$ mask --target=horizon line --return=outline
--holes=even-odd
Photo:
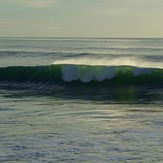
[[[107,37],[99,36],[0,36],[0,38],[61,38],[59,39],[66,38],[73,38],[88,39],[163,39],[163,37],[134,37],[136,36],[132,37],[120,37],[114,36],[116,37],[111,36],[113,37],[105,36]]]

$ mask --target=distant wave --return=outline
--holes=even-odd
[[[106,86],[131,85],[149,85],[154,86],[156,85],[162,87],[163,85],[163,69],[149,68],[144,68],[128,66],[94,66],[86,65],[58,64],[60,65],[38,66],[23,66],[1,67],[0,70],[0,82],[11,83],[15,82],[20,83],[25,82],[36,83],[40,83],[44,84],[47,83],[52,84],[56,84],[61,83],[65,85],[74,84],[82,84],[86,85],[95,84],[99,84],[102,86]]]
[[[4,57],[8,56],[6,57],[11,56],[11,57],[14,56],[12,57],[19,56],[38,56],[36,55],[40,56],[44,56],[47,55],[45,56],[53,54],[54,55],[58,54],[58,52],[54,52],[46,51],[43,52],[39,51],[27,51],[29,50],[25,51],[11,50],[2,50],[4,51],[0,51],[0,55],[1,57],[6,56]]]

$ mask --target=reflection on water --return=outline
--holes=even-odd
[[[89,85],[83,85],[79,86],[74,84],[75,85],[69,84],[71,85],[47,85],[33,84],[25,84],[25,88],[23,82],[21,86],[16,84],[15,85],[11,87],[5,86],[7,87],[1,87],[1,92],[9,92],[2,95],[5,97],[24,97],[28,96],[33,97],[41,97],[39,96],[45,97],[43,96],[50,97],[55,97],[63,99],[77,99],[90,100],[102,102],[115,103],[151,103],[156,102],[161,104],[163,100],[163,89],[158,87],[153,87],[155,88],[143,86],[142,87],[133,85],[115,86],[92,85],[88,84]]]
[[[133,101],[138,97],[136,96],[137,92],[136,88],[132,86],[128,86],[130,87],[121,87],[116,89],[117,100],[120,101]]]
[[[0,89],[0,162],[75,162],[158,162],[163,160],[162,151],[163,133],[162,129],[163,125],[162,119],[163,115],[162,90],[150,89],[143,89],[133,86],[125,86],[113,88],[96,87],[90,89],[85,87],[78,88],[74,86],[56,90],[53,86],[50,90],[44,89],[17,89]]]
[[[8,96],[4,98],[1,96],[0,100],[1,104],[0,109],[1,116],[0,123],[0,161],[31,162],[111,162],[157,162],[162,160],[162,136],[163,132],[161,129],[163,124],[162,119],[163,114],[161,105],[151,104],[114,104],[78,99],[69,99],[57,98],[53,96],[35,96]],[[120,97],[126,96],[124,94],[119,96]],[[133,91],[130,87],[131,93],[133,93]],[[118,92],[122,92],[123,89]]]

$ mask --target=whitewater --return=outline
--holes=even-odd
[[[163,57],[163,39],[159,38],[0,38],[0,146],[0,162],[97,162],[162,162],[163,158],[162,154],[163,144],[162,136],[163,132]]]

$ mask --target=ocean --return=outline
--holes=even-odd
[[[0,162],[14,163],[53,163],[64,162],[68,163],[77,162],[89,163],[128,162],[163,162],[163,39],[159,38],[47,38],[31,38],[0,38]]]

